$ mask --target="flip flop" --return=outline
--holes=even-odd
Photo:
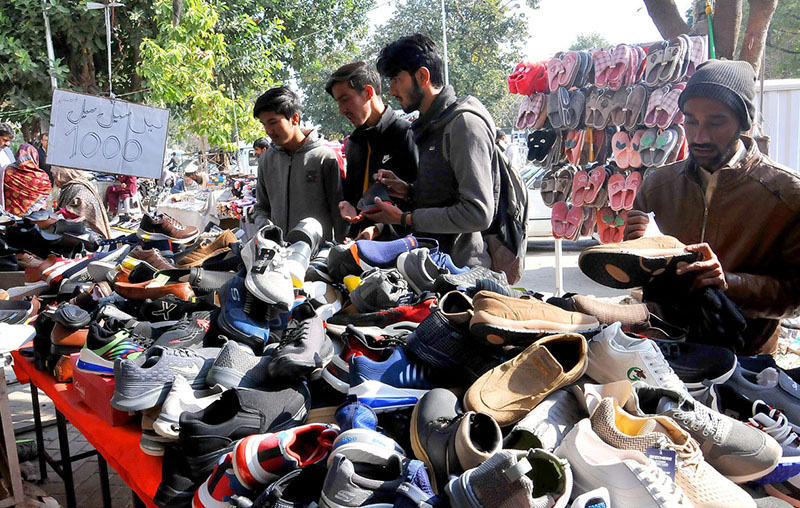
[[[630,139],[628,133],[624,131],[618,131],[612,138],[612,151],[614,159],[620,169],[627,169],[629,165],[629,159],[626,153],[627,149],[630,145]]]
[[[569,211],[568,205],[562,201],[557,201],[552,208],[551,219],[551,225],[552,233],[555,238],[565,238],[567,227],[567,215]]]
[[[605,168],[598,166],[589,171],[589,189],[585,192],[583,204],[588,205],[594,203],[595,199],[605,183],[606,175]]]
[[[638,171],[633,170],[626,178],[623,199],[623,209],[628,210],[632,209],[637,192],[642,182],[642,174]]]
[[[565,121],[565,127],[568,129],[577,129],[583,127],[583,120],[585,109],[585,96],[581,90],[575,90],[570,92],[569,93],[569,101],[564,113]]]
[[[573,206],[568,211],[566,218],[567,223],[564,238],[573,241],[577,239],[580,233],[584,219],[584,210],[582,206]]]
[[[614,173],[608,180],[608,185],[609,205],[613,211],[617,211],[622,209],[623,205],[625,185],[625,176],[621,173]]]
[[[635,127],[639,124],[642,117],[642,113],[648,98],[648,88],[642,84],[637,84],[632,87],[630,93],[628,94],[626,103],[623,109],[624,113],[624,121],[622,125],[629,131],[633,131]]]
[[[642,161],[640,151],[640,147],[641,139],[645,132],[645,128],[636,130],[631,138],[630,149],[631,147],[631,152],[629,156],[629,166],[632,168],[638,168],[642,167]]]
[[[596,224],[597,213],[597,209],[591,207],[585,206],[583,207],[584,213],[584,218],[579,236],[584,237],[590,237],[595,228]]]
[[[643,166],[648,167],[654,166],[655,148],[655,143],[658,136],[658,129],[651,128],[646,130],[640,139],[639,150]]]
[[[647,86],[651,87],[656,87],[659,83],[659,72],[665,59],[664,52],[668,45],[668,41],[659,41],[649,47],[646,62],[646,67],[644,76],[644,80]]]
[[[572,185],[571,202],[576,206],[583,206],[586,193],[590,190],[590,181],[588,172],[584,170],[578,170],[575,174]]]
[[[678,139],[678,133],[670,127],[659,134],[655,141],[655,146],[653,158],[653,166],[663,166],[671,153],[675,149]]]

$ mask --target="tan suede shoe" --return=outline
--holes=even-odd
[[[514,424],[523,418],[553,391],[576,382],[584,373],[587,367],[587,344],[583,336],[578,334],[562,334],[546,337],[530,346],[517,356],[483,374],[467,391],[464,397],[466,410],[490,414],[502,428]]]
[[[518,298],[509,297],[488,291],[481,291],[473,298],[474,314],[470,322],[470,334],[486,339],[490,344],[501,345],[523,342],[532,342],[543,335],[569,332],[582,333],[597,330],[601,326],[596,318],[582,313],[567,311],[529,296]]]
[[[183,268],[201,266],[205,260],[222,253],[230,251],[229,244],[237,242],[238,240],[234,233],[230,230],[226,230],[217,237],[214,241],[204,245],[201,244],[198,248],[188,254],[177,262],[177,266]]]

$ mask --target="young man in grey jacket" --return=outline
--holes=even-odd
[[[268,223],[274,223],[286,233],[301,220],[307,217],[313,217],[321,223],[325,240],[342,239],[344,232],[344,222],[340,217],[338,205],[342,199],[342,185],[338,162],[333,151],[324,145],[324,140],[315,129],[305,131],[300,128],[301,105],[298,96],[286,86],[269,89],[257,99],[253,112],[254,117],[261,121],[273,144],[273,149],[263,153],[259,160],[258,170],[257,199],[254,212],[256,225],[260,228]]]
[[[469,96],[457,98],[452,86],[443,86],[442,59],[432,40],[420,33],[391,42],[381,51],[377,64],[379,72],[390,79],[390,94],[395,97],[406,112],[419,111],[421,116],[411,125],[419,153],[418,176],[414,183],[404,182],[390,171],[381,170],[377,179],[388,186],[392,195],[411,200],[413,211],[405,213],[392,204],[375,201],[383,210],[371,216],[374,221],[411,227],[416,236],[437,238],[442,251],[449,253],[457,265],[491,267],[491,258],[481,232],[489,227],[494,217],[499,188],[499,163],[494,141],[496,128],[490,114],[478,100]]]

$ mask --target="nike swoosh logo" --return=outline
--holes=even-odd
[[[188,367],[169,367],[173,370],[186,375],[195,376],[199,373],[200,369],[195,365]]]

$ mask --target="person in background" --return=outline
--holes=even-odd
[[[509,143],[506,135],[499,127],[496,131],[495,141],[501,149],[505,155],[509,163],[512,167],[516,167],[517,157],[517,148],[514,143]]]
[[[109,221],[100,196],[92,183],[83,171],[56,166],[52,166],[51,170],[55,186],[57,190],[56,205],[56,211],[63,213],[62,209],[73,216],[84,217],[87,226],[105,238],[111,238]]]
[[[417,152],[409,122],[400,118],[382,99],[380,76],[374,68],[364,62],[359,61],[342,66],[331,75],[325,87],[326,91],[337,102],[340,113],[352,123],[355,129],[348,139],[345,149],[347,164],[347,175],[343,182],[343,200],[338,205],[342,218],[357,226],[347,236],[355,236],[361,230],[360,238],[373,239],[379,232],[378,226],[369,220],[369,214],[359,215],[356,206],[366,190],[374,184],[379,169],[389,169],[406,182],[416,180]]]
[[[47,156],[49,137],[47,133],[41,133],[37,142],[36,146],[39,156],[39,164],[40,168],[46,172],[52,184],[53,183],[53,179],[51,171],[51,165],[46,162]]]
[[[0,123],[0,208],[5,208],[4,202],[3,181],[3,173],[6,167],[10,165],[15,161],[15,157],[10,145],[11,142],[14,138],[14,131],[12,126],[7,123]]]
[[[108,204],[111,215],[116,217],[120,203],[125,199],[133,196],[136,194],[138,186],[136,177],[127,175],[117,175],[116,177],[120,184],[108,187],[106,191],[106,200]]]
[[[252,115],[261,122],[272,142],[272,147],[259,160],[258,177],[256,189],[257,202],[254,207],[254,222],[259,228],[271,223],[287,232],[302,219],[310,216],[318,220],[322,226],[324,240],[341,240],[344,236],[344,222],[339,215],[338,204],[342,199],[342,186],[339,166],[336,156],[316,129],[305,130],[300,127],[301,104],[299,98],[287,85],[267,90],[255,101]]]
[[[15,163],[6,167],[3,177],[3,190],[5,201],[5,209],[12,214],[21,217],[34,211],[47,209],[47,197],[50,193],[52,188],[48,175],[38,166],[38,152],[33,145],[25,143],[20,146]]]
[[[184,170],[184,175],[190,187],[197,189],[206,189],[208,186],[208,177],[205,172],[201,171],[196,164],[189,164]]]
[[[254,152],[258,160],[264,152],[268,150],[269,146],[269,140],[265,137],[260,137],[254,141],[253,146]]]

